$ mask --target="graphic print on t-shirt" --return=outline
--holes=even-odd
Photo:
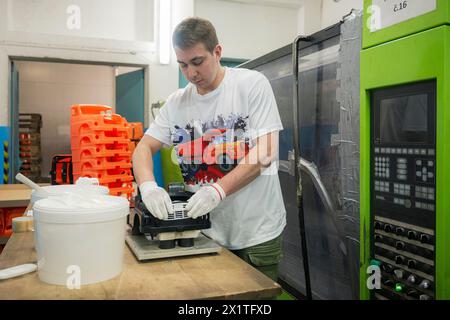
[[[231,114],[227,117],[220,115],[215,119],[211,121],[205,122],[198,120],[193,120],[187,123],[183,128],[177,125],[174,126],[171,137],[184,180],[187,186],[200,186],[204,184],[212,184],[232,170],[241,159],[248,153],[249,147],[249,137],[247,127],[248,116],[244,117],[243,115]]]

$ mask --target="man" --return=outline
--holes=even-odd
[[[278,132],[283,129],[274,96],[269,81],[261,74],[252,70],[224,68],[220,64],[222,48],[218,41],[214,27],[209,21],[199,18],[187,18],[176,27],[173,36],[173,45],[181,71],[190,83],[185,89],[181,89],[172,94],[138,145],[133,155],[134,173],[144,202],[150,212],[159,219],[164,219],[172,209],[169,195],[164,189],[157,186],[153,173],[152,155],[164,145],[174,145],[187,187],[197,191],[189,200],[186,208],[190,217],[195,218],[210,213],[212,228],[203,232],[276,281],[278,264],[281,258],[281,235],[286,223],[285,210],[277,172]]]

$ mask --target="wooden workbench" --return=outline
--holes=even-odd
[[[120,276],[105,282],[83,286],[79,289],[70,290],[63,286],[50,285],[40,281],[37,272],[6,280],[0,280],[0,299],[146,299],[165,299],[176,300],[205,299],[255,299],[275,297],[281,293],[280,286],[224,248],[219,254],[215,254],[159,260],[148,262],[138,262],[126,245],[124,256],[124,269]],[[36,262],[36,253],[34,249],[33,232],[25,232],[12,235],[0,257],[0,269],[31,262]]]
[[[8,184],[4,185],[0,185],[0,208],[17,207],[26,207],[29,203],[31,196],[32,189],[27,186],[23,184]],[[40,184],[38,185],[45,186],[49,184]]]

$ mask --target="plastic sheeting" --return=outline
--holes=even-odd
[[[301,162],[300,164],[303,195],[303,209],[304,213],[312,295],[315,299],[358,299],[359,265],[359,55],[361,48],[361,38],[362,20],[360,13],[353,13],[340,24],[340,31],[330,37],[329,31],[320,32],[312,36],[313,44],[299,50],[299,88],[298,119]],[[255,69],[265,74],[271,83],[274,91],[284,128],[280,135],[280,169],[279,173],[287,214],[287,226],[284,233],[283,249],[284,257],[280,265],[280,280],[302,294],[306,294],[299,225],[298,210],[296,203],[296,183],[294,178],[293,139],[294,122],[293,115],[293,87],[292,54],[286,54],[280,57],[276,57],[267,63],[267,56],[261,65],[256,65]],[[324,41],[316,41],[322,37]]]

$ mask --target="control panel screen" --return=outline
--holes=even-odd
[[[380,102],[380,143],[400,143],[404,144],[415,143],[428,143],[428,94],[417,94],[406,96],[383,99]]]
[[[374,127],[374,143],[381,145],[433,145],[435,142],[434,130],[435,130],[436,87],[434,82],[423,82],[386,89],[376,90],[372,97],[372,105],[376,106],[375,115],[377,120]]]

